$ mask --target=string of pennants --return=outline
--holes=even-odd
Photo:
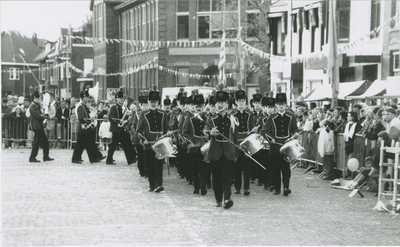
[[[210,45],[216,43],[221,43],[222,40],[189,41],[156,41],[134,40],[114,39],[94,38],[74,36],[69,36],[72,38],[95,42],[118,43],[124,42],[135,46],[152,47],[197,47],[205,45]],[[308,59],[315,58],[320,58],[326,56],[328,51],[324,51],[310,55],[300,55],[292,57],[280,56],[273,55],[262,51],[238,39],[234,39],[232,40],[226,40],[226,43],[236,42],[240,44],[245,50],[262,58],[267,59],[296,62],[303,62]],[[120,72],[107,74],[103,73],[92,72],[88,73],[94,75],[113,76],[133,74],[145,69],[158,68],[162,71],[173,74],[193,78],[210,78],[215,76],[213,75],[205,75],[184,73],[169,69],[155,63],[158,58],[153,59],[155,60],[150,61],[145,64],[125,72]],[[351,49],[366,39],[376,37],[382,28],[388,24],[394,25],[399,22],[399,12],[397,14],[367,34],[352,42],[338,49],[338,54],[341,54]],[[64,62],[50,67],[24,70],[19,70],[18,74],[27,73],[32,73],[36,71],[40,71],[53,69],[65,66],[66,62]],[[68,66],[75,71],[79,73],[84,73],[84,71],[75,67],[69,62]],[[16,31],[4,31],[8,33],[16,33],[21,36],[23,35]],[[233,77],[234,73],[226,74],[227,77]],[[2,70],[2,73],[6,73],[10,70]]]
[[[158,66],[159,70],[161,71],[165,71],[165,72],[179,76],[193,78],[201,79],[202,78],[209,79],[214,78],[218,78],[219,75],[209,75],[191,74],[187,73],[179,72],[175,70],[169,69],[163,66],[159,65]],[[225,74],[227,78],[233,78],[235,74],[236,73],[228,73],[230,74]]]

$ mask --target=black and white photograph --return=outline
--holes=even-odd
[[[0,0],[0,57],[2,106],[0,228],[1,246],[341,246],[399,246],[400,239],[400,0],[24,0]]]

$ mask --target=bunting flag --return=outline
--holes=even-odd
[[[218,66],[219,72],[219,81],[223,83],[224,84],[226,84],[225,68],[226,60],[225,42],[225,31],[223,31],[222,35],[221,48],[219,60]]]

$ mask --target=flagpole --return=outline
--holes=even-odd
[[[329,46],[328,69],[329,80],[331,84],[332,90],[332,97],[331,108],[335,108],[338,104],[339,84],[339,65],[337,49],[336,23],[335,20],[335,7],[336,1],[332,0],[329,3],[329,19],[328,42]]]

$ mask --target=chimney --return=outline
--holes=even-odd
[[[38,42],[37,35],[35,32],[32,36],[32,42],[37,46],[38,46]]]

